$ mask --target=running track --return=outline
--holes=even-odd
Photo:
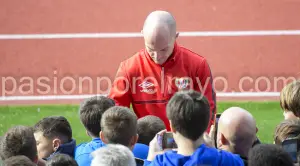
[[[105,77],[113,79],[119,63],[130,56],[144,46],[139,33],[145,18],[151,11],[159,9],[167,10],[173,13],[178,23],[178,30],[185,33],[178,39],[178,43],[185,46],[207,58],[215,78],[223,78],[215,83],[216,91],[222,91],[218,96],[218,100],[257,100],[276,99],[285,82],[273,83],[277,77],[287,77],[300,78],[300,21],[296,18],[300,13],[300,0],[283,0],[265,1],[261,0],[221,1],[188,0],[184,1],[174,0],[130,1],[120,0],[116,3],[98,0],[91,0],[87,2],[76,0],[72,1],[66,0],[55,1],[35,0],[20,1],[11,0],[0,2],[0,56],[1,96],[0,104],[68,103],[77,103],[82,96],[73,96],[78,95],[94,94],[96,90],[96,77]],[[73,92],[67,95],[68,99],[58,97],[63,97],[61,87],[53,85],[55,81],[59,82],[68,76],[76,80],[80,77],[88,76],[95,82],[91,89],[88,83],[83,84],[82,90],[77,86],[72,87],[72,81],[65,81],[62,86],[64,90]],[[37,86],[37,80],[42,77],[47,77],[50,89]],[[248,93],[240,93],[239,82],[244,77],[251,77],[253,81],[245,81],[242,88]],[[32,86],[21,86],[27,83],[25,76],[32,78],[33,82]],[[4,85],[3,78],[14,77],[16,84],[8,80]],[[36,95],[49,96],[44,100],[36,101]],[[6,99],[3,95],[5,90],[14,92],[6,95],[12,97]],[[224,78],[228,81],[226,91],[224,91]],[[101,89],[106,89],[108,84],[101,84]],[[44,94],[39,93],[38,89],[44,92],[49,91]],[[271,84],[269,88],[268,84],[267,78]],[[248,94],[252,88],[254,91]],[[24,94],[21,90],[29,93]]]

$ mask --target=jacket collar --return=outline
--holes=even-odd
[[[167,63],[169,61],[175,61],[176,60],[178,56],[177,57],[179,49],[177,48],[179,47],[177,43],[178,42],[175,42],[173,52],[172,53],[165,63]]]
[[[76,147],[76,140],[74,139],[72,139],[72,141],[68,143],[60,145],[57,150],[53,153],[47,158],[44,160],[48,160],[51,159],[54,155],[59,153],[64,154],[66,154],[72,157],[74,157],[74,151]]]

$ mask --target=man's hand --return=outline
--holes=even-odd
[[[203,136],[204,140],[206,145],[210,147],[216,148],[215,141],[215,135],[216,129],[214,125],[211,125],[209,134],[208,134],[205,132]]]
[[[214,142],[209,136],[206,132],[205,134],[204,132],[203,137],[205,145],[211,147],[215,147],[212,145],[214,145],[213,141]]]

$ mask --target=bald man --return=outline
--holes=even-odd
[[[176,40],[179,34],[176,30],[176,22],[174,18],[169,12],[163,11],[154,11],[148,15],[144,23],[142,33],[143,35],[145,48],[142,49],[130,58],[122,62],[121,62],[109,95],[110,98],[114,99],[117,105],[129,107],[131,104],[134,111],[139,118],[149,115],[153,115],[158,117],[163,120],[169,131],[170,129],[169,119],[166,116],[166,105],[175,92],[182,90],[186,90],[193,89],[200,92],[206,96],[210,103],[211,116],[208,131],[214,121],[216,106],[216,96],[212,86],[212,77],[210,68],[205,58],[177,44]]]
[[[247,157],[249,152],[257,138],[256,136],[257,130],[256,126],[256,122],[253,116],[246,110],[242,108],[236,107],[231,107],[223,112],[219,120],[218,124],[217,141],[217,145],[218,149],[220,149],[228,151],[233,153],[238,154],[242,157],[245,163],[247,163]]]

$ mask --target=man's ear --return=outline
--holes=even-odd
[[[56,138],[54,139],[53,139],[52,143],[53,141],[53,150],[55,153],[56,149],[57,151],[59,147],[62,143],[60,139]]]
[[[177,31],[175,39],[176,37],[176,40],[179,36],[179,31],[178,33]]]
[[[105,138],[104,135],[104,134],[101,130],[99,135],[100,137],[100,138],[104,144],[107,144],[108,143]]]
[[[258,132],[258,128],[256,126],[256,134]]]
[[[220,140],[219,140],[222,146],[223,145],[228,145],[229,143],[229,142],[226,138],[221,132],[220,134]]]

